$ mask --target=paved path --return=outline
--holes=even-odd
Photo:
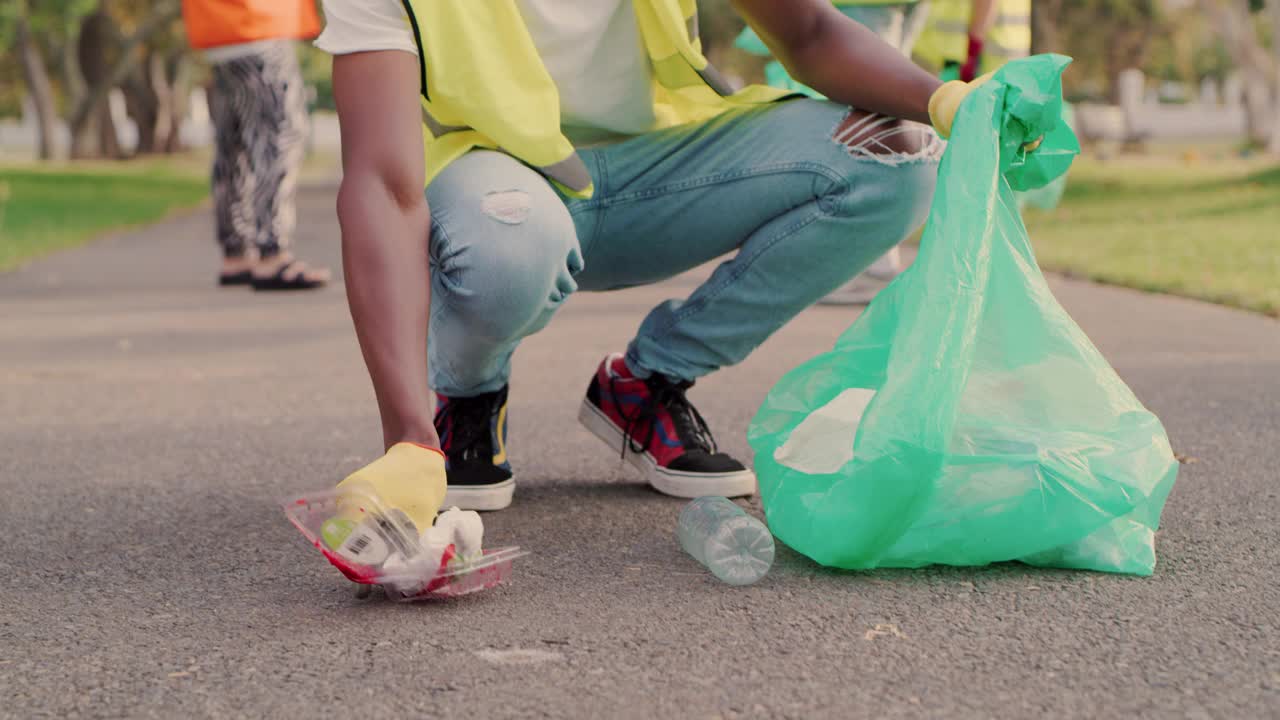
[[[1149,406],[1164,419],[1178,451],[1191,456],[1168,503],[1156,576],[1139,579],[1011,566],[845,574],[829,572],[786,550],[766,582],[740,590],[719,585],[682,555],[671,537],[680,502],[651,493],[574,422],[579,395],[600,356],[619,347],[654,301],[688,291],[692,276],[647,289],[575,298],[546,332],[526,343],[516,360],[510,447],[522,482],[513,509],[486,518],[491,539],[532,549],[513,585],[485,596],[431,607],[360,601],[286,523],[273,501],[285,493],[325,486],[374,456],[380,435],[340,287],[316,294],[266,297],[211,287],[215,256],[205,211],[41,261],[0,279],[0,520],[6,541],[0,568],[0,717],[136,716],[423,717],[477,711],[480,717],[1102,717],[1280,717],[1280,323],[1207,305],[1072,282],[1055,282],[1058,296]],[[852,316],[848,309],[814,308],[746,362],[701,383],[693,395],[730,451],[746,454],[745,426],[767,389],[785,370],[828,346]],[[303,195],[302,255],[337,263],[331,187]]]

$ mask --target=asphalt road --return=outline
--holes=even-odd
[[[513,508],[486,518],[489,539],[532,549],[509,586],[485,595],[429,606],[361,600],[286,522],[274,501],[285,494],[328,485],[376,455],[381,436],[340,287],[313,294],[269,297],[211,286],[216,258],[206,210],[40,261],[0,279],[0,574],[0,717],[476,716],[481,717],[1280,717],[1280,409],[1280,323],[1198,303],[1057,280],[1056,294],[1148,406],[1163,418],[1177,451],[1190,457],[1166,508],[1155,577],[1144,579],[1007,566],[864,573],[830,573],[785,548],[765,582],[741,590],[719,584],[680,552],[672,536],[680,502],[651,493],[574,419],[580,396],[598,359],[621,346],[652,303],[688,291],[697,276],[617,294],[577,296],[544,333],[526,342],[516,359],[509,448],[521,481]],[[827,347],[853,317],[849,309],[815,308],[787,327],[744,364],[707,379],[692,394],[726,448],[746,456],[745,426],[769,387],[787,369]],[[303,194],[300,255],[337,264],[337,238],[330,187]]]

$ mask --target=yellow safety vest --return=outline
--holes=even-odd
[[[594,190],[587,167],[561,130],[559,94],[536,49],[516,4],[509,0],[404,0],[419,48],[427,183],[450,163],[474,148],[500,149],[537,169],[570,196],[588,198]],[[633,0],[642,38],[653,69],[656,129],[710,118],[732,107],[773,101],[789,95],[785,90],[752,85],[736,93],[703,55],[698,30],[696,0]]]
[[[927,26],[915,46],[913,54],[928,64],[941,68],[948,61],[961,63],[965,61],[968,49],[968,32],[973,0],[931,0]],[[997,17],[985,40],[981,67],[983,72],[990,72],[1013,59],[1029,55],[1031,46],[1031,0],[999,0]]]

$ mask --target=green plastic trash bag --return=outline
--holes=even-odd
[[[1161,422],[1139,402],[1051,294],[1037,265],[1012,192],[1042,186],[1066,171],[1079,146],[1062,119],[1060,75],[1070,60],[1060,56],[1037,56],[1010,63],[962,102],[940,170],[936,193],[915,263],[882,292],[830,350],[789,373],[772,389],[749,429],[766,517],[777,538],[820,563],[841,568],[916,567],[931,564],[974,565],[1013,560],[1034,564],[1147,575],[1154,568],[1154,532],[1178,468]],[[1030,154],[1021,147],[1041,135],[1044,143]]]
[[[1023,210],[1028,206],[1044,211],[1052,211],[1057,207],[1064,193],[1068,174],[1064,173],[1042,187],[1033,188],[1015,193],[1019,210]],[[959,79],[959,63],[948,63],[939,74],[939,79],[945,82]],[[1074,112],[1070,104],[1064,102],[1062,108],[1062,117],[1067,126],[1074,130]]]
[[[1029,206],[1044,211],[1052,211],[1058,206],[1065,191],[1068,173],[1064,173],[1043,187],[1030,189],[1017,195],[1021,207]],[[1074,130],[1075,125],[1074,112],[1070,104],[1064,102],[1062,113],[1065,124]]]

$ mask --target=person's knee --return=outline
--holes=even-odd
[[[892,246],[923,224],[934,193],[938,163],[945,145],[930,128],[919,123],[851,110],[832,133],[831,141],[844,147],[851,160],[843,166],[844,183],[837,190],[837,197],[830,198],[829,211],[848,217],[877,216],[885,230],[886,242]]]
[[[843,182],[833,184],[822,199],[824,211],[844,228],[841,234],[845,240],[856,243],[857,252],[851,253],[843,247],[831,251],[842,259],[848,259],[853,272],[908,238],[924,224],[933,197],[937,174],[937,158],[925,150],[904,161],[889,163],[858,157],[844,165]]]
[[[493,189],[477,194],[465,194],[447,208],[433,209],[432,259],[442,303],[477,335],[497,339],[514,337],[545,313],[562,303],[577,288],[573,276],[583,268],[573,222],[562,201],[549,189],[544,193],[534,188],[521,188],[518,182],[508,189]]]
[[[571,277],[583,268],[575,228],[567,209],[558,198],[550,194],[543,196],[519,189],[491,191],[475,199],[476,207],[464,215],[474,220],[477,226],[472,230],[483,239],[471,246],[473,268],[488,287],[510,288],[508,301],[520,306],[561,301],[576,288]]]

